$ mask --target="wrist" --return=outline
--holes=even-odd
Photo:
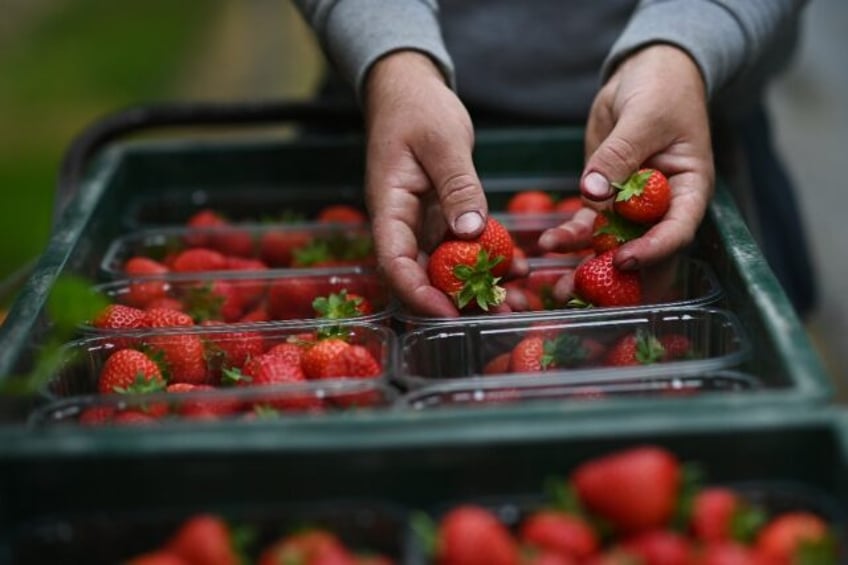
[[[427,55],[421,52],[412,50],[401,50],[392,52],[378,59],[369,70],[364,85],[364,95],[367,107],[370,99],[377,97],[383,92],[395,90],[401,87],[406,87],[415,82],[424,79],[432,79],[437,80],[443,84],[447,84],[445,78],[437,64]]]
[[[631,68],[645,65],[649,65],[662,70],[662,74],[670,73],[675,75],[680,79],[684,79],[694,86],[706,96],[706,84],[703,72],[693,57],[684,49],[675,45],[666,43],[657,43],[647,45],[633,52],[620,63],[613,75],[618,74]]]

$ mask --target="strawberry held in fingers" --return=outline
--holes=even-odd
[[[427,268],[427,273],[431,284],[451,297],[457,307],[461,310],[471,307],[478,307],[485,311],[502,303],[506,297],[505,289],[497,284],[500,279],[491,272],[500,260],[491,258],[488,252],[484,250],[480,244],[468,241],[450,240],[439,245],[430,257]]]
[[[512,263],[515,246],[515,243],[507,229],[500,222],[489,216],[483,231],[475,240],[488,254],[491,259],[498,261],[491,270],[494,276],[501,277],[507,274]]]
[[[569,302],[569,306],[578,307],[594,306],[599,307],[623,307],[639,305],[642,300],[641,275],[635,271],[623,271],[613,265],[614,251],[608,251],[597,256],[586,260],[577,267],[574,276],[574,289],[575,299]]]
[[[614,208],[620,215],[629,220],[637,223],[650,225],[659,222],[670,208],[671,194],[667,179],[659,170],[645,168],[640,170],[629,178],[623,183],[612,183],[618,191],[615,199]]]
[[[602,253],[617,248],[622,244],[642,236],[646,232],[644,227],[629,221],[609,209],[597,214],[593,224],[592,247],[596,253]]]

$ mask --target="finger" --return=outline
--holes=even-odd
[[[416,149],[415,155],[430,179],[438,195],[446,223],[457,237],[464,238],[477,237],[483,230],[487,213],[487,205],[484,193],[472,160],[472,140],[460,137],[448,137],[441,134],[428,136]]]
[[[574,270],[568,270],[554,285],[552,291],[555,300],[559,302],[566,302],[572,295],[574,284],[573,280],[574,278]]]
[[[562,252],[573,251],[584,248],[591,244],[594,221],[597,213],[589,208],[582,208],[573,215],[568,221],[557,227],[546,230],[539,238],[539,246],[545,250]]]

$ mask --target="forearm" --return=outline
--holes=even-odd
[[[612,48],[603,68],[603,79],[607,79],[619,63],[631,53],[649,44],[666,43],[674,45],[686,51],[699,67],[703,76],[708,95],[712,95],[758,61],[764,54],[771,42],[796,19],[806,0],[641,0],[628,25]]]
[[[429,56],[438,66],[449,84],[453,85],[453,65],[442,40],[437,15],[438,9],[434,0],[294,0],[304,17],[315,32],[328,58],[343,78],[354,87],[358,95],[362,94],[366,75],[376,61],[388,53],[401,50],[419,51]]]

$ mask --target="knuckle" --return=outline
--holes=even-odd
[[[628,174],[638,168],[641,164],[638,156],[638,150],[635,144],[623,137],[610,137],[605,143],[599,153],[598,157],[604,164],[617,171],[621,170],[623,175]]]
[[[451,206],[476,202],[479,192],[479,186],[475,176],[468,173],[456,173],[446,177],[439,182],[437,189],[442,201],[443,205]]]

